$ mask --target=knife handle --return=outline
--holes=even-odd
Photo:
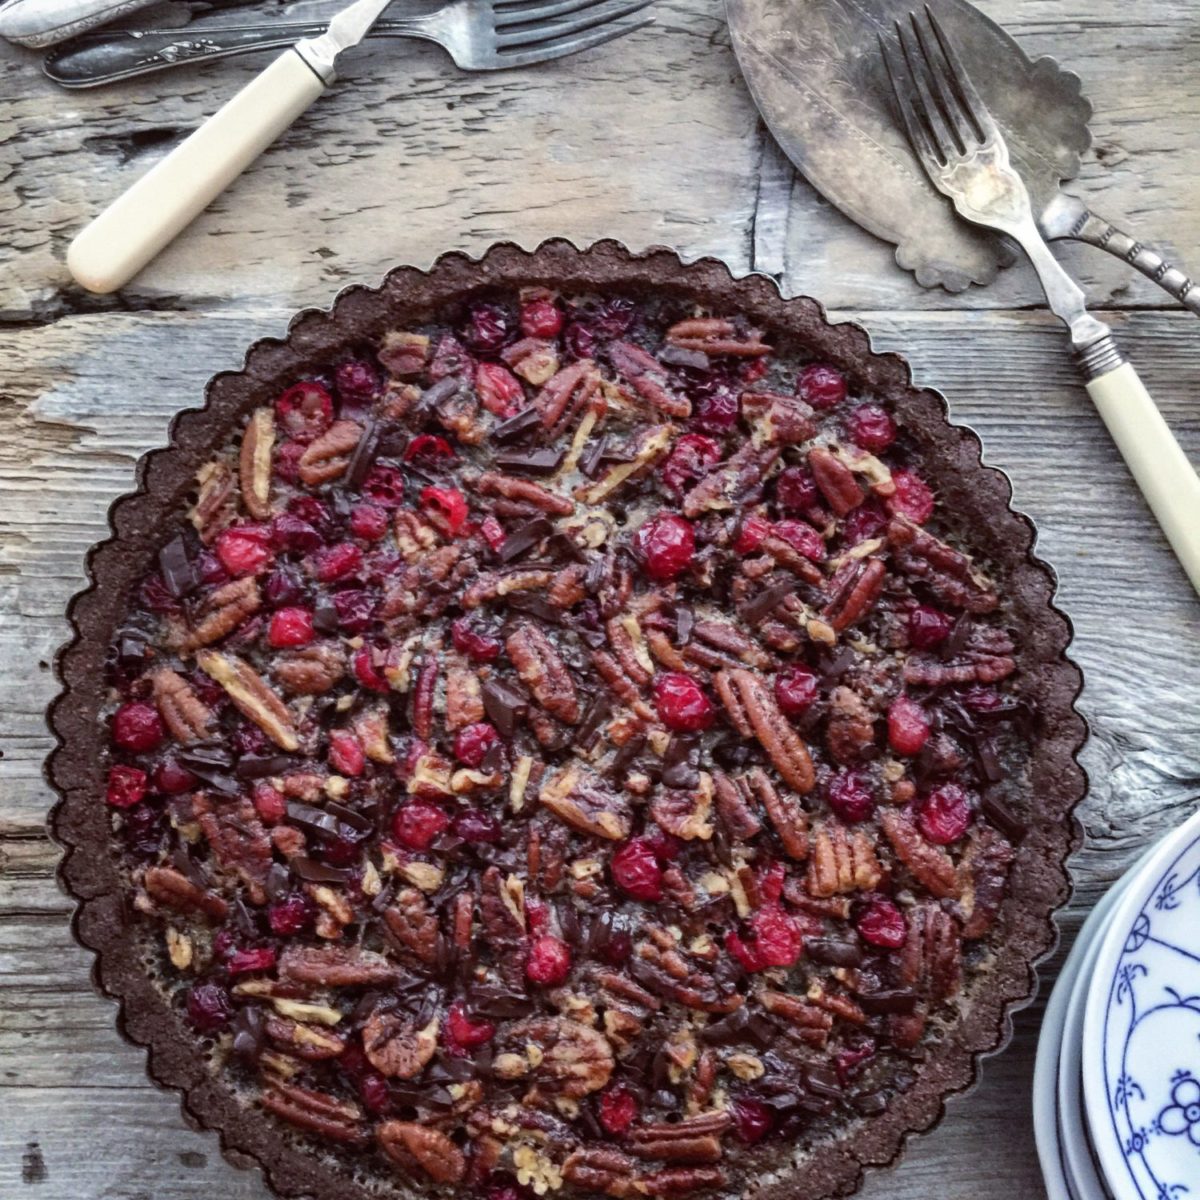
[[[1086,382],[1089,394],[1195,590],[1200,594],[1200,479],[1130,362],[1125,362]]]
[[[293,48],[286,51],[141,178],[131,186],[75,237],[67,252],[67,266],[74,278],[91,292],[108,293],[120,288],[145,266],[321,95],[327,85]]]
[[[1139,241],[1102,217],[1087,210],[1072,231],[1070,236],[1105,250],[1129,264],[1160,286],[1193,313],[1200,316],[1200,289],[1184,271],[1171,263],[1150,247]]]

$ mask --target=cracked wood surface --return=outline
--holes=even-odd
[[[1076,623],[1074,654],[1089,678],[1080,707],[1093,727],[1084,758],[1093,790],[1081,813],[1088,841],[1073,863],[1077,892],[1060,919],[1067,941],[1097,898],[1151,839],[1182,821],[1200,798],[1200,608],[1077,383],[1030,274],[1015,267],[988,291],[925,292],[891,264],[891,250],[856,229],[808,188],[762,131],[736,69],[715,0],[661,0],[659,26],[585,57],[510,75],[458,75],[435,47],[384,42],[360,51],[337,87],[119,298],[95,300],[70,287],[61,261],[68,239],[85,220],[258,68],[255,59],[211,65],[90,93],[59,93],[37,73],[34,53],[0,50],[0,316],[0,429],[0,819],[0,1196],[120,1200],[266,1200],[258,1174],[229,1167],[212,1136],[188,1130],[173,1099],[147,1083],[142,1051],[120,1041],[112,1007],[89,987],[90,959],[72,941],[43,820],[51,798],[39,772],[49,744],[42,713],[57,690],[49,663],[65,636],[64,605],[83,584],[83,553],[106,533],[107,504],[130,487],[137,455],[162,443],[171,414],[198,402],[209,375],[236,366],[250,341],[282,332],[291,313],[351,281],[373,282],[398,261],[428,264],[441,250],[564,234],[581,243],[613,235],[635,247],[662,242],[775,274],[788,292],[806,291],[871,328],[877,348],[905,352],[918,379],[947,393],[954,417],[981,432],[988,459],[1013,477],[1017,505],[1039,524],[1041,553],[1060,573],[1059,602]],[[1192,0],[1145,0],[1132,25],[1116,0],[986,0],[1032,55],[1051,53],[1080,74],[1098,110],[1079,190],[1110,218],[1128,217],[1138,234],[1199,261],[1200,84],[1194,72],[1200,25]],[[997,1200],[1040,1194],[1028,1093],[1044,991],[1016,1020],[1013,1046],[986,1064],[978,1090],[951,1103],[942,1127],[911,1145],[900,1169],[868,1176],[869,1200]],[[1082,248],[1064,254],[1111,320],[1190,454],[1200,459],[1197,325],[1151,285],[1102,254]],[[1052,978],[1062,950],[1041,971]]]

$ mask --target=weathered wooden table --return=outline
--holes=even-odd
[[[131,486],[136,456],[162,442],[171,413],[198,401],[208,375],[238,365],[243,348],[349,282],[374,282],[396,262],[427,264],[442,250],[565,234],[581,244],[605,236],[723,257],[736,271],[763,270],[871,327],[879,347],[907,353],[919,380],[945,390],[955,415],[984,435],[988,459],[1012,474],[1018,504],[1039,523],[1042,553],[1060,572],[1060,602],[1076,621],[1075,655],[1089,676],[1081,706],[1092,725],[1086,847],[1075,859],[1076,897],[1061,918],[1067,942],[1087,909],[1150,839],[1181,821],[1200,798],[1200,607],[1088,404],[1029,270],[1012,269],[992,288],[956,297],[922,290],[892,263],[891,252],[830,209],[787,165],[764,132],[742,84],[716,0],[660,0],[658,26],[598,51],[524,73],[460,75],[434,46],[378,42],[356,54],[344,81],[118,298],[90,298],[71,286],[62,261],[66,243],[83,222],[257,70],[254,60],[219,64],[89,93],[62,93],[41,77],[34,53],[0,50],[0,462],[0,775],[0,1196],[71,1200],[265,1197],[259,1175],[227,1166],[213,1137],[188,1130],[175,1101],[146,1082],[142,1052],[120,1041],[112,1007],[89,988],[89,958],[72,941],[43,822],[51,797],[39,773],[49,742],[41,714],[56,690],[51,664],[88,545],[104,536],[107,503]],[[1096,106],[1095,143],[1078,186],[1098,207],[1200,266],[1200,9],[1190,0],[981,0],[1033,54],[1052,53],[1080,74]],[[863,1196],[995,1200],[1040,1195],[1028,1096],[1041,1003],[1019,1015],[1013,1045],[986,1066],[979,1089],[951,1103],[940,1129],[914,1142],[899,1169],[870,1176]],[[1200,461],[1200,326],[1149,284],[1094,250],[1063,254],[1122,338],[1192,458]],[[1042,968],[1043,998],[1062,952]]]

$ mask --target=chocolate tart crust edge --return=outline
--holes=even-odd
[[[143,455],[136,468],[136,490],[115,500],[107,514],[112,536],[88,552],[88,587],[72,599],[67,613],[72,635],[54,662],[63,689],[46,714],[57,744],[46,763],[46,778],[59,797],[49,816],[49,831],[64,851],[58,873],[61,886],[78,903],[71,921],[74,938],[96,955],[92,978],[100,992],[119,1003],[118,1027],[125,1038],[148,1049],[148,1075],[160,1086],[182,1093],[182,1111],[191,1122],[219,1134],[223,1155],[237,1167],[260,1166],[269,1187],[282,1198],[316,1194],[323,1200],[366,1200],[380,1193],[329,1156],[315,1154],[261,1111],[249,1107],[211,1070],[179,1015],[163,1002],[129,934],[124,886],[110,848],[112,828],[103,796],[104,730],[101,721],[106,650],[132,584],[158,550],[163,518],[179,510],[199,468],[240,416],[275,393],[278,385],[349,345],[370,341],[403,320],[430,316],[448,302],[506,285],[539,283],[566,291],[616,287],[634,296],[693,298],[715,308],[737,308],[770,329],[805,342],[893,406],[918,442],[945,499],[959,514],[1003,580],[1005,600],[1023,638],[1017,654],[1024,695],[1039,707],[1043,731],[1031,744],[1027,784],[1040,816],[1017,849],[985,988],[974,987],[965,1016],[930,1043],[914,1084],[877,1117],[848,1122],[838,1136],[795,1148],[792,1159],[778,1149],[745,1155],[733,1176],[742,1193],[770,1200],[817,1200],[850,1194],[861,1185],[865,1168],[896,1164],[910,1135],[932,1129],[944,1115],[946,1099],[977,1084],[982,1058],[1005,1048],[1012,1035],[1012,1015],[1037,993],[1037,966],[1058,944],[1054,914],[1070,896],[1067,860],[1083,839],[1073,812],[1086,795],[1087,780],[1076,759],[1088,732],[1075,706],[1083,676],[1066,654],[1072,633],[1070,621],[1054,604],[1055,573],[1033,553],[1036,533],[1031,520],[1014,510],[1008,476],[981,461],[981,441],[971,429],[951,423],[944,397],[914,384],[909,366],[899,354],[873,352],[867,330],[851,322],[830,324],[820,303],[806,297],[784,298],[770,276],[736,276],[716,258],[687,261],[665,246],[636,253],[610,239],[582,248],[554,238],[529,251],[511,242],[495,244],[477,259],[456,251],[439,257],[430,268],[396,267],[377,289],[354,285],[339,293],[330,309],[299,311],[283,338],[264,338],[249,347],[241,371],[218,373],[206,386],[204,407],[180,411],[170,425],[168,446]]]

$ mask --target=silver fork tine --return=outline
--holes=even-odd
[[[542,43],[570,37],[631,15],[648,6],[654,0],[604,0],[592,5],[570,20],[542,22],[509,32],[498,32],[496,36],[496,49],[503,51],[520,47],[533,47]]]
[[[999,131],[990,112],[975,88],[953,44],[945,35],[940,23],[927,3],[925,12],[928,23],[937,41],[949,70],[949,75],[966,111],[976,128],[980,140],[984,141]]]
[[[654,15],[647,15],[632,21],[610,23],[577,36],[561,38],[554,41],[539,44],[523,51],[498,50],[497,58],[504,67],[518,67],[536,64],[598,46],[654,23]]]
[[[884,63],[909,139],[922,158],[940,164],[936,149],[913,103],[909,86],[912,81],[906,64],[901,61],[902,56],[893,51],[880,33],[879,41]]]
[[[498,5],[494,8],[494,24],[497,29],[515,25],[525,24],[566,15],[595,6],[603,0],[551,0],[547,3],[537,4],[510,4],[502,6]]]
[[[959,151],[964,152],[983,139],[973,124],[971,116],[956,92],[942,63],[937,56],[935,39],[927,23],[922,21],[916,12],[910,12],[910,20],[927,72],[936,90],[941,112],[950,124]],[[931,19],[931,13],[926,5],[926,16]]]
[[[932,135],[941,160],[946,162],[959,151],[956,140],[930,91],[927,79],[928,69],[920,45],[912,46],[901,22],[896,21],[896,30],[910,78],[915,88],[917,111]]]

